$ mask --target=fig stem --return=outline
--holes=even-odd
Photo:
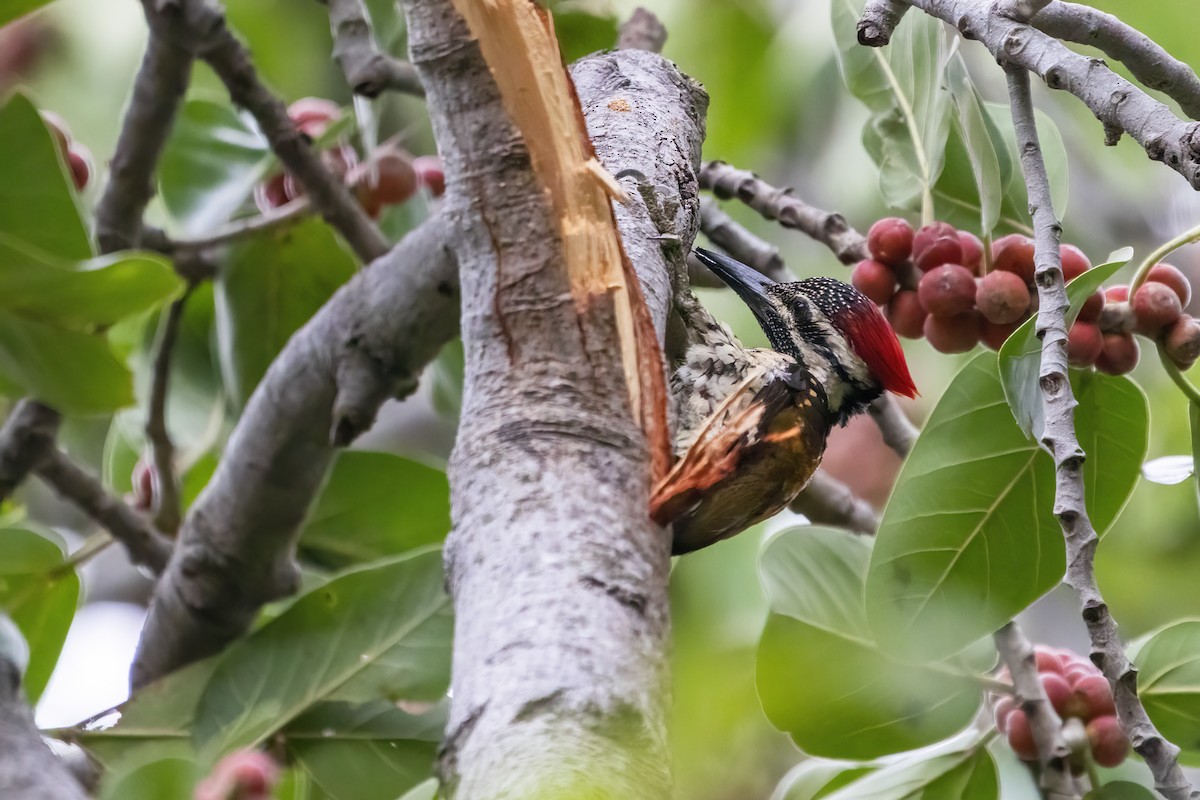
[[[1182,233],[1161,245],[1149,254],[1140,264],[1129,286],[1129,296],[1131,300],[1136,292],[1145,282],[1151,269],[1164,258],[1172,252],[1181,247],[1200,240],[1200,224]]]

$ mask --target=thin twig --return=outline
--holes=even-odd
[[[754,234],[723,211],[716,202],[708,198],[701,200],[700,217],[700,229],[709,240],[732,256],[775,281],[786,282],[794,279],[786,267],[777,247]]]
[[[1018,706],[1026,715],[1037,747],[1038,761],[1042,768],[1041,785],[1050,800],[1070,800],[1081,796],[1076,790],[1069,763],[1070,750],[1062,734],[1062,721],[1049,701],[1038,674],[1034,647],[1015,622],[1010,622],[994,634],[995,645],[1011,676]]]
[[[1164,104],[1152,98],[1143,90],[1116,74],[1101,60],[1075,53],[1060,42],[1020,20],[1020,9],[1013,10],[1014,0],[1003,3],[983,3],[976,0],[906,0],[912,5],[937,18],[956,26],[965,38],[979,40],[1002,65],[1023,68],[1039,76],[1049,88],[1066,90],[1077,97],[1103,123],[1106,144],[1115,144],[1122,133],[1127,133],[1141,145],[1152,160],[1162,161],[1178,172],[1195,188],[1200,188],[1200,123],[1180,119]],[[1043,3],[1026,3],[1034,10]]]
[[[172,536],[177,531],[182,517],[182,506],[179,483],[175,467],[174,446],[169,433],[166,416],[171,361],[186,303],[195,285],[190,283],[183,294],[171,304],[163,320],[155,347],[152,372],[152,385],[144,432],[152,451],[155,483],[154,501],[155,523],[160,530]]]
[[[79,467],[61,450],[54,447],[36,471],[38,476],[64,498],[77,506],[107,530],[118,541],[124,545],[134,563],[146,567],[156,575],[160,574],[166,565],[172,550],[171,542],[154,529],[147,520],[121,500],[109,494],[98,480]]]
[[[0,502],[4,501],[45,458],[54,446],[62,418],[57,411],[31,399],[22,399],[16,406],[0,430]]]
[[[206,253],[219,246],[296,222],[312,211],[307,196],[300,196],[277,208],[268,213],[245,217],[230,222],[206,235],[190,239],[170,239],[169,244],[170,251],[176,258],[189,253]]]
[[[867,410],[879,428],[886,445],[902,458],[906,457],[914,445],[919,435],[919,429],[910,421],[894,398],[886,392],[870,404]]]
[[[1111,58],[1124,64],[1135,78],[1148,88],[1164,92],[1178,103],[1185,114],[1194,119],[1200,119],[1200,79],[1189,65],[1173,57],[1152,39],[1114,16],[1086,5],[1056,0],[1032,17],[1032,25],[1054,38],[1096,47]]]
[[[348,84],[355,93],[372,99],[387,89],[422,97],[425,92],[415,68],[408,62],[383,53],[377,45],[366,8],[361,0],[320,0],[328,4],[331,30],[334,38],[332,55],[344,74]]]
[[[793,196],[789,188],[780,189],[767,183],[750,171],[738,169],[724,162],[714,161],[702,164],[698,177],[701,188],[711,190],[715,196],[722,199],[737,198],[769,220],[777,221],[785,227],[798,230],[827,246],[844,264],[853,264],[869,257],[865,237],[850,226],[842,215],[813,207]]]
[[[835,525],[865,535],[873,535],[878,528],[879,520],[877,513],[866,501],[854,494],[852,489],[823,470],[818,470],[805,488],[789,507],[793,511],[803,514],[815,523]]]
[[[1179,748],[1164,738],[1151,722],[1137,694],[1137,671],[1128,658],[1118,634],[1118,627],[1100,593],[1095,577],[1094,558],[1098,538],[1086,510],[1083,470],[1085,455],[1076,436],[1074,417],[1076,403],[1068,377],[1065,314],[1068,307],[1059,254],[1060,225],[1052,205],[1048,179],[1036,129],[1028,75],[1024,69],[1009,68],[1008,75],[1011,108],[1035,232],[1035,278],[1040,299],[1036,330],[1042,341],[1042,358],[1039,376],[1045,425],[1042,441],[1054,457],[1056,482],[1054,512],[1064,532],[1067,551],[1066,583],[1077,592],[1092,645],[1090,657],[1111,682],[1121,727],[1153,773],[1158,791],[1170,800],[1200,799],[1178,764]]]
[[[902,0],[867,0],[857,26],[858,43],[869,46],[882,46],[888,44],[896,27],[910,6]]]
[[[667,30],[658,18],[652,12],[642,7],[637,7],[628,20],[621,24],[616,49],[633,49],[644,50],[656,53],[661,53],[667,37]]]

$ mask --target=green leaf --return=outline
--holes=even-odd
[[[91,244],[64,161],[51,134],[31,101],[22,94],[14,94],[0,111],[0,139],[8,153],[21,155],[0,159],[0,234],[17,238],[33,248],[66,260],[84,260],[94,255]],[[16,9],[32,7],[27,3],[18,2]],[[4,10],[0,8],[0,21],[4,16]]]
[[[37,250],[6,234],[0,233],[0,309],[68,328],[83,330],[98,326],[108,326],[129,316],[154,308],[182,288],[182,282],[166,259],[149,253],[123,253],[79,262],[67,261]]]
[[[448,685],[452,622],[448,598],[444,595],[440,551],[427,550],[343,574],[301,598],[278,617],[229,648],[203,694],[197,710],[194,738],[205,753],[216,754],[256,744],[320,701],[366,702],[372,700],[436,700]]]
[[[1200,404],[1193,402],[1189,404],[1189,419],[1191,434],[1191,443],[1194,461],[1200,458]],[[1194,471],[1194,479],[1198,503],[1200,503],[1200,471]]]
[[[450,528],[449,488],[445,474],[441,471],[398,456],[386,453],[350,450],[341,452],[335,461],[330,477],[302,531],[300,546],[305,555],[322,565],[337,567],[399,554],[424,545],[441,542]]]
[[[1067,152],[1057,125],[1051,117],[1039,109],[1035,109],[1035,120],[1041,148],[1046,167],[1051,196],[1056,215],[1061,219],[1066,214],[1069,197],[1069,177]],[[1019,151],[1011,115],[1011,108],[1007,103],[988,103],[987,107],[997,128],[1003,134],[1014,164],[1019,164]],[[1030,221],[1027,193],[1020,171],[1016,170],[1007,190],[1008,207],[1024,221]]]
[[[203,776],[195,762],[185,758],[170,757],[156,760],[137,766],[129,771],[111,776],[104,784],[100,796],[101,800],[162,800],[166,798],[185,798],[192,797],[193,788]]]
[[[879,766],[871,762],[809,758],[788,772],[778,785],[769,800],[816,800],[868,774]]]
[[[762,706],[774,726],[788,733],[799,747],[811,755],[838,758],[869,758],[919,747],[942,739],[969,724],[980,704],[980,690],[972,674],[944,663],[914,663],[898,660],[879,646],[870,633],[861,599],[870,553],[869,540],[831,529],[805,527],[787,530],[768,542],[760,558],[761,577],[771,608],[758,652],[757,683]]]
[[[854,0],[833,0],[831,11],[838,61],[847,88],[873,112],[863,133],[866,149],[880,167],[880,186],[885,200],[893,206],[905,206],[916,197],[930,196],[941,172],[950,124],[950,95],[943,87],[945,38],[939,21],[921,14],[900,26],[887,48],[865,48],[857,43],[856,24],[863,4]]]
[[[1017,428],[1003,395],[993,355],[984,352],[973,359],[954,379],[934,410],[903,467],[881,521],[866,583],[867,614],[871,629],[882,645],[906,653],[918,646],[937,656],[948,656],[995,629],[1060,582],[1066,564],[1061,529],[1052,512],[1054,478],[1052,460]]]
[[[940,746],[896,760],[826,796],[830,800],[966,800],[996,800],[999,796],[999,782],[996,765],[991,755],[983,745],[977,733],[972,732]]]
[[[1110,529],[1130,498],[1141,474],[1141,465],[1148,449],[1150,412],[1147,398],[1138,385],[1126,376],[1111,376],[1089,370],[1079,370],[1071,373],[1072,390],[1078,403],[1075,414],[1077,438],[1086,455],[1084,470],[1087,509],[1095,530],[1102,536]]]
[[[68,330],[0,311],[0,393],[20,392],[34,396],[68,415],[90,415],[107,413],[134,402],[132,374],[116,360],[105,339],[100,336]]]
[[[1156,632],[1137,649],[1135,658],[1138,669],[1138,693],[1149,716],[1164,737],[1182,748],[1182,761],[1192,766],[1200,765],[1200,619],[1188,619],[1171,624]]]
[[[435,779],[431,779],[418,785],[401,797],[399,800],[436,800],[438,787],[438,781]]]
[[[968,155],[978,191],[980,210],[980,234],[990,235],[999,220],[1003,203],[1004,191],[1012,177],[1012,161],[1001,132],[988,112],[983,98],[971,78],[961,54],[957,52],[948,62],[946,78],[957,114],[957,130]]]
[[[1039,382],[1042,343],[1036,332],[1037,318],[1035,314],[1010,336],[999,351],[1000,372],[1006,398],[1019,425],[1026,436],[1040,440],[1043,426],[1042,403]],[[1066,317],[1068,327],[1073,323],[1083,304],[1108,278],[1127,263],[1132,256],[1132,248],[1124,248],[1111,255],[1109,261],[1086,272],[1067,284],[1066,291],[1070,307]]]
[[[393,800],[429,778],[445,723],[445,708],[418,716],[405,713],[387,701],[356,706],[334,703],[320,705],[291,723],[283,732],[291,762],[307,774],[314,789],[314,797],[335,800]]]
[[[30,654],[29,647],[20,630],[7,614],[0,612],[0,658],[7,661],[16,667],[23,680],[30,661]]]
[[[7,614],[17,626],[29,646],[29,661],[24,680],[24,688],[27,699],[34,704],[44,689],[57,662],[76,609],[79,593],[79,580],[74,570],[63,570],[65,555],[63,547],[58,543],[31,531],[17,528],[0,529],[0,610]]]
[[[185,234],[196,236],[209,231],[231,218],[251,196],[255,184],[268,174],[275,161],[265,138],[256,130],[250,127],[228,103],[202,98],[187,100],[180,111],[159,163],[160,192],[168,209]]]
[[[1085,796],[1085,800],[1156,800],[1157,795],[1149,789],[1139,784],[1127,781],[1112,781],[1090,792]]]
[[[330,228],[316,218],[293,225],[275,228],[260,233],[232,247],[223,271],[215,286],[217,339],[225,385],[237,408],[241,409],[266,370],[289,339],[355,272],[355,259],[342,246]]]

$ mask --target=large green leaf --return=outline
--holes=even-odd
[[[242,408],[265,371],[289,339],[355,272],[355,259],[342,246],[331,229],[318,219],[310,219],[294,225],[270,229],[239,243],[232,248],[216,287],[216,326],[221,365],[227,389],[237,408]]]
[[[832,0],[831,11],[838,61],[847,88],[874,113],[864,129],[864,145],[880,169],[880,186],[886,202],[898,207],[931,193],[943,168],[945,147],[950,125],[950,95],[942,85],[945,68],[945,38],[940,22],[923,14],[906,20],[886,48],[866,48],[857,43],[856,24],[864,3],[854,0]]]
[[[1042,400],[1039,382],[1042,343],[1036,332],[1037,318],[1035,314],[1007,339],[999,353],[1000,372],[1006,398],[1019,425],[1027,436],[1040,440],[1043,426]],[[1073,323],[1083,304],[1108,278],[1127,263],[1133,252],[1131,248],[1125,248],[1112,254],[1109,261],[1092,269],[1077,277],[1065,287],[1070,307],[1066,315],[1067,326]]]
[[[267,175],[274,162],[268,143],[257,130],[250,127],[228,103],[196,97],[186,102],[180,111],[158,167],[160,191],[168,209],[185,234],[199,235],[230,219],[249,198],[256,183]]]
[[[30,100],[17,93],[0,110],[0,138],[9,156],[0,159],[0,234],[16,238],[36,249],[60,258],[70,260],[89,259],[94,253],[78,207],[76,197],[54,139]],[[0,19],[5,15],[0,8]]]
[[[0,0],[0,27],[10,22],[48,4],[51,0]]]
[[[313,800],[393,800],[429,778],[445,723],[445,707],[418,716],[410,715],[384,700],[357,706],[335,703],[320,705],[291,723],[283,732],[291,761],[308,775],[314,790]]]
[[[56,664],[75,612],[79,593],[79,578],[73,569],[64,569],[64,550],[60,544],[31,531],[17,528],[0,529],[0,610],[8,614],[21,632],[29,646],[30,657],[24,680],[25,694],[31,703],[36,702],[45,687]]]
[[[193,789],[202,776],[199,767],[190,759],[175,757],[165,757],[139,765],[125,772],[106,776],[100,795],[100,800],[164,800],[168,798],[187,798],[192,796]]]
[[[842,788],[825,796],[830,800],[974,800],[996,800],[999,796],[999,781],[995,762],[977,734],[970,733],[944,745],[897,760],[856,780]]]
[[[1158,796],[1154,792],[1139,784],[1127,781],[1111,781],[1085,795],[1085,800],[1155,800]]]
[[[766,544],[759,562],[762,580],[771,608],[758,653],[757,683],[762,706],[774,726],[790,734],[799,747],[811,755],[839,758],[870,758],[935,743],[970,723],[980,704],[978,684],[969,672],[947,663],[904,662],[882,649],[871,635],[861,599],[871,550],[869,540],[828,528],[796,528],[783,532]]]
[[[785,775],[772,794],[770,800],[817,800],[877,769],[879,765],[873,762],[837,760],[811,758],[802,762]]]
[[[993,354],[981,353],[955,377],[931,415],[902,470],[881,521],[866,586],[867,612],[871,629],[882,644],[903,653],[919,647],[941,655],[950,655],[1001,625],[1060,581],[1066,564],[1061,530],[1052,512],[1054,477],[1051,459],[1020,432],[1005,401]]]
[[[1164,737],[1182,748],[1184,762],[1193,766],[1200,765],[1200,619],[1189,619],[1170,624],[1152,635],[1131,654],[1138,667],[1138,693],[1148,714]]]
[[[388,453],[349,450],[338,454],[329,479],[303,529],[300,546],[305,555],[324,565],[336,567],[399,554],[423,545],[441,542],[450,528],[449,489],[445,474],[440,470]]]
[[[1013,164],[1001,132],[988,112],[983,98],[971,78],[961,54],[955,53],[947,65],[946,78],[957,114],[957,131],[967,152],[977,188],[980,208],[980,233],[990,235],[1000,218],[1005,189],[1012,177]]]
[[[79,329],[110,325],[126,317],[155,307],[179,290],[183,284],[167,260],[159,256],[147,253],[125,253],[82,261],[67,261],[35,249],[8,234],[0,233],[0,309],[68,328]]]
[[[1126,376],[1111,376],[1092,371],[1072,371],[1071,379],[1072,389],[1078,404],[1075,416],[1077,438],[1086,455],[1084,470],[1087,509],[1094,528],[1102,536],[1109,530],[1130,498],[1138,480],[1149,443],[1149,407],[1147,398],[1139,386]]]
[[[448,685],[452,621],[448,599],[444,593],[440,551],[429,550],[343,574],[298,600],[281,615],[230,648],[218,666],[198,704],[194,734],[197,744],[208,754],[223,753],[259,742],[316,704],[327,701],[367,702],[373,700],[436,700]]]
[[[107,413],[132,403],[134,399],[131,373],[116,360],[105,339],[101,336],[63,329],[6,312],[0,311],[0,393],[20,392],[35,396],[66,414],[83,415]]]

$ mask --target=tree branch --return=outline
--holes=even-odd
[[[1179,103],[1184,113],[1194,119],[1200,119],[1200,80],[1189,65],[1174,58],[1152,39],[1114,16],[1086,5],[1056,0],[1037,13],[1032,19],[1032,24],[1041,31],[1055,38],[1096,47],[1113,59],[1122,62],[1143,86],[1163,92]]]
[[[1065,314],[1068,307],[1059,254],[1060,224],[1055,215],[1035,123],[1027,71],[1010,67],[1008,77],[1011,107],[1035,231],[1035,279],[1039,296],[1037,332],[1042,341],[1042,358],[1039,376],[1045,425],[1042,441],[1054,457],[1056,484],[1054,510],[1065,535],[1067,554],[1067,583],[1077,592],[1092,645],[1091,657],[1111,683],[1121,726],[1153,773],[1158,791],[1170,800],[1193,800],[1200,796],[1191,786],[1178,763],[1179,748],[1162,737],[1149,718],[1137,694],[1137,671],[1128,659],[1119,636],[1116,623],[1102,597],[1095,579],[1094,558],[1098,537],[1086,512],[1083,470],[1085,455],[1077,438],[1074,420],[1075,400],[1068,377]]]
[[[701,201],[700,212],[700,229],[709,240],[732,256],[775,281],[786,282],[795,279],[786,266],[777,247],[759,237],[738,223],[721,209],[715,201],[706,198]]]
[[[30,399],[22,399],[16,406],[0,430],[0,503],[8,498],[24,480],[53,450],[62,418],[56,410]]]
[[[11,661],[0,653],[0,754],[0,796],[8,800],[87,800],[87,795],[66,766],[49,748],[42,739],[20,687],[21,682],[20,669]]]
[[[189,284],[183,295],[172,302],[163,321],[156,345],[152,371],[152,385],[144,434],[152,449],[155,488],[154,495],[155,524],[161,530],[171,534],[177,531],[182,516],[182,504],[174,457],[174,446],[171,440],[166,420],[168,391],[171,360],[187,300],[191,293],[194,284]]]
[[[879,518],[876,512],[866,501],[854,494],[851,488],[823,470],[818,470],[805,488],[789,506],[792,511],[805,515],[813,523],[834,525],[865,535],[874,535],[878,528]]]
[[[895,29],[910,6],[903,0],[867,0],[857,26],[857,36],[860,44],[875,47],[887,45]]]
[[[456,266],[444,242],[446,221],[436,216],[408,235],[391,252],[354,277],[288,343],[256,388],[229,442],[216,473],[185,519],[175,552],[156,589],[132,672],[133,685],[141,686],[170,671],[216,652],[246,630],[263,604],[295,591],[296,579],[292,556],[301,524],[326,475],[337,445],[345,445],[371,425],[380,404],[390,397],[403,397],[415,390],[420,371],[458,330],[458,296]]]
[[[1107,144],[1115,144],[1121,133],[1127,133],[1141,145],[1152,160],[1162,161],[1182,175],[1195,188],[1200,188],[1200,123],[1180,120],[1170,109],[1115,73],[1100,60],[1074,53],[1059,41],[1004,13],[1003,4],[980,3],[975,0],[905,0],[927,13],[957,27],[965,38],[979,40],[1002,65],[1022,68],[1036,74],[1051,88],[1069,91],[1088,107],[1104,125]]]
[[[424,91],[415,68],[409,63],[381,52],[376,42],[363,0],[320,0],[328,4],[331,28],[334,38],[333,57],[345,75],[347,83],[356,94],[374,98],[387,89],[424,97]]]
[[[617,49],[636,49],[657,53],[661,52],[667,38],[666,28],[654,14],[645,8],[637,7],[628,20],[621,24],[616,45]]]
[[[145,518],[120,499],[109,494],[98,480],[79,467],[61,450],[53,447],[36,470],[38,476],[55,490],[60,496],[74,504],[95,520],[126,548],[134,564],[144,566],[157,576],[164,570],[172,551],[172,543],[158,532]]]
[[[133,94],[123,120],[120,134],[111,164],[108,182],[96,208],[96,238],[102,252],[112,252],[137,246],[141,233],[144,210],[155,192],[154,173],[179,108],[188,89],[193,61],[192,54],[173,41],[150,0],[142,0],[151,35],[135,81]]]
[[[907,417],[893,396],[885,393],[870,404],[868,411],[880,430],[886,445],[902,458],[906,457],[914,445],[919,435],[920,431]]]
[[[1034,648],[1015,622],[1010,622],[994,634],[995,645],[1011,676],[1017,705],[1027,716],[1037,749],[1039,763],[1042,767],[1041,784],[1046,793],[1047,800],[1071,800],[1080,796],[1076,789],[1069,763],[1070,750],[1062,734],[1062,721],[1049,701],[1038,674]]]
[[[843,216],[835,212],[828,212],[809,205],[791,194],[791,189],[773,187],[748,170],[740,170],[724,162],[714,161],[703,163],[699,174],[700,188],[710,190],[720,199],[737,198],[769,220],[778,221],[783,227],[799,230],[829,248],[843,264],[852,264],[869,257],[864,236],[851,228]]]

